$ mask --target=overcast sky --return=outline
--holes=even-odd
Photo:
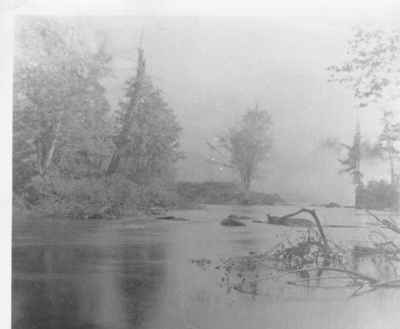
[[[280,194],[290,200],[306,200],[317,202],[332,200],[351,204],[353,197],[351,178],[338,174],[339,167],[336,154],[318,147],[324,139],[331,137],[350,143],[354,132],[355,122],[354,102],[350,93],[344,87],[328,83],[327,66],[341,62],[346,57],[346,43],[352,33],[352,26],[381,23],[373,19],[364,20],[357,17],[319,17],[170,17],[148,18],[130,17],[81,19],[85,25],[106,33],[110,52],[114,55],[113,65],[115,77],[107,83],[111,103],[114,108],[121,94],[123,83],[134,71],[140,31],[144,31],[143,45],[146,57],[148,70],[154,82],[164,93],[165,99],[176,112],[183,129],[182,146],[187,158],[179,164],[179,178],[186,180],[229,179],[232,175],[208,164],[206,160],[209,152],[205,142],[212,139],[237,121],[247,108],[257,104],[270,112],[273,119],[274,146],[271,156],[254,184],[256,189]],[[371,107],[361,114],[361,127],[364,138],[372,139],[377,135],[379,128],[380,109]],[[369,177],[386,175],[385,167],[368,164],[363,165]]]
[[[254,185],[257,190],[279,193],[288,200],[306,200],[312,202],[336,201],[344,203],[353,203],[353,189],[350,178],[338,174],[339,167],[336,154],[318,147],[323,140],[330,137],[337,138],[344,142],[351,143],[355,125],[354,103],[350,92],[343,87],[329,83],[326,67],[333,64],[340,64],[346,57],[346,44],[355,26],[371,26],[392,27],[398,18],[391,1],[381,1],[357,10],[350,1],[322,8],[317,1],[302,2],[303,6],[286,7],[282,5],[272,6],[257,17],[228,17],[206,16],[195,17],[153,16],[151,11],[142,10],[148,17],[128,16],[104,16],[72,18],[83,28],[106,35],[107,46],[113,57],[114,76],[106,84],[109,98],[113,108],[117,107],[118,99],[122,96],[124,81],[134,74],[140,31],[144,32],[143,43],[148,71],[155,85],[163,91],[165,99],[175,111],[183,129],[182,146],[187,158],[179,164],[179,178],[185,180],[231,179],[232,175],[208,164],[206,160],[209,153],[206,143],[235,123],[246,110],[256,104],[270,112],[273,120],[274,145],[270,159],[261,172]],[[364,138],[371,139],[377,135],[379,128],[380,109],[370,107],[361,114],[361,127]],[[364,163],[364,168],[370,177],[385,176],[387,167]],[[152,1],[156,9],[160,7],[160,3]],[[122,9],[127,5],[119,0]],[[241,7],[237,5],[236,12],[240,13]]]

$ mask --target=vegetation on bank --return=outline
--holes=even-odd
[[[183,157],[179,144],[182,130],[173,111],[168,105],[161,90],[155,86],[147,72],[144,50],[139,47],[137,56],[131,56],[138,63],[125,85],[124,95],[116,108],[112,108],[107,97],[106,82],[112,79],[112,57],[102,34],[83,31],[65,21],[33,17],[25,17],[17,21],[15,38],[13,132],[13,185],[14,209],[27,213],[61,216],[80,219],[117,218],[124,214],[156,208],[186,207],[201,203],[216,204],[270,205],[284,203],[279,195],[250,191],[251,185],[261,168],[262,163],[268,159],[272,147],[271,118],[268,112],[255,107],[246,111],[237,124],[208,144],[210,149],[210,161],[221,168],[228,168],[239,177],[240,185],[227,182],[175,182],[175,163]],[[346,157],[341,159],[342,171],[351,175],[355,186],[355,207],[377,209],[399,208],[399,181],[397,171],[400,149],[400,125],[390,105],[398,96],[398,88],[391,88],[400,84],[397,67],[400,38],[398,32],[389,33],[358,30],[350,44],[350,62],[329,68],[333,80],[349,84],[355,95],[357,112],[373,103],[384,100],[387,107],[383,112],[382,131],[368,152],[390,164],[390,182],[372,180],[365,184],[359,163],[366,153],[358,122],[352,145],[340,144],[346,151]]]
[[[107,52],[104,40],[95,35],[87,36],[74,26],[51,19],[31,17],[18,20],[16,28],[16,52],[14,72],[13,151],[13,190],[15,207],[35,213],[80,218],[118,218],[122,213],[145,209],[167,203],[170,189],[174,181],[174,163],[182,156],[179,147],[180,127],[173,111],[166,103],[161,91],[152,84],[151,77],[147,74],[143,50],[139,48],[136,72],[126,83],[125,95],[121,100],[118,109],[111,109],[106,94],[105,81],[112,78],[112,56]]]
[[[250,110],[244,115],[241,123],[219,139],[218,147],[230,153],[230,164],[239,172],[242,184],[240,188],[232,183],[176,183],[174,165],[183,156],[179,148],[181,128],[172,109],[168,105],[161,90],[154,86],[146,70],[144,49],[139,48],[137,57],[132,55],[132,60],[137,60],[136,68],[126,83],[124,93],[117,108],[111,108],[107,95],[106,82],[113,78],[112,65],[113,59],[108,50],[104,35],[80,30],[70,22],[47,18],[25,17],[17,21],[15,47],[13,129],[13,183],[14,211],[20,213],[84,219],[117,218],[124,214],[156,208],[185,207],[200,203],[274,204],[282,201],[279,196],[248,191],[261,161],[265,159],[271,146],[269,114],[256,108]]]
[[[362,184],[357,186],[356,195],[356,209],[366,209],[385,210],[396,209],[398,205],[399,194],[396,186],[387,182],[384,180],[370,180],[366,185]]]
[[[270,194],[259,192],[250,191],[248,192],[244,191],[240,185],[229,182],[204,182],[200,183],[190,182],[182,182],[177,184],[176,189],[177,194],[184,203],[194,203],[217,204],[230,204],[253,205],[266,205],[283,204],[284,200],[277,194]]]

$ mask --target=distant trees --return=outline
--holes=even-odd
[[[366,185],[362,184],[358,189],[357,202],[357,208],[361,209],[373,209],[382,210],[393,209],[397,206],[398,202],[398,196],[396,186],[387,182],[383,180],[370,180]]]
[[[400,150],[399,146],[400,140],[400,122],[396,122],[393,118],[393,112],[389,111],[385,111],[382,119],[383,127],[378,139],[376,146],[377,151],[385,158],[389,161],[390,175],[390,184],[395,185],[399,183],[398,179],[398,175],[395,169],[395,162],[398,161],[400,154]]]
[[[256,175],[260,165],[268,156],[272,146],[272,140],[271,129],[272,125],[271,118],[268,112],[261,110],[256,107],[247,111],[243,116],[238,125],[229,129],[227,133],[218,137],[215,145],[208,143],[212,153],[210,160],[215,164],[231,168],[237,172],[240,178],[241,184],[245,191],[249,191],[250,186]]]

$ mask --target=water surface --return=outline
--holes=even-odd
[[[13,329],[130,328],[163,329],[193,328],[216,329],[269,328],[273,329],[290,328],[397,329],[400,322],[400,290],[383,290],[353,299],[348,299],[348,292],[340,290],[326,291],[304,289],[270,282],[266,293],[261,296],[253,296],[227,290],[219,285],[220,277],[217,271],[204,269],[192,263],[193,259],[207,258],[212,261],[211,268],[223,258],[269,250],[279,241],[303,232],[301,228],[285,228],[246,221],[247,226],[231,228],[220,226],[219,221],[230,213],[241,214],[265,220],[265,213],[283,214],[298,210],[298,207],[270,207],[208,206],[203,209],[183,211],[175,211],[176,215],[190,218],[190,222],[174,222],[151,220],[90,221],[34,220],[24,221],[14,219],[13,248]],[[350,209],[322,209],[317,209],[329,238],[341,243],[350,245],[365,242],[376,227],[368,224],[374,221],[363,212]],[[328,225],[347,225],[352,227],[335,228]]]

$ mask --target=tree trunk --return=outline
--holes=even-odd
[[[117,150],[113,155],[110,162],[106,172],[106,175],[110,175],[116,172],[118,168],[120,160],[120,156]]]
[[[389,154],[389,158],[390,174],[390,184],[393,185],[395,184],[395,180],[394,163],[392,154]]]
[[[59,132],[61,127],[61,123],[62,111],[58,116],[55,128],[51,129],[50,133],[48,132],[42,132],[36,142],[36,148],[37,164],[39,173],[41,177],[45,176],[52,162],[55,150],[56,144],[58,140]],[[46,138],[50,138],[49,147],[47,144]]]
[[[123,126],[120,132],[116,137],[114,141],[116,148],[106,171],[107,176],[114,174],[118,169],[122,153],[126,146],[129,140],[129,135],[133,122],[133,113],[139,103],[140,97],[140,93],[142,89],[145,71],[145,63],[143,55],[143,50],[139,48],[138,51],[138,61],[136,77],[134,84],[134,89],[132,94],[130,97],[130,102],[124,117]]]

